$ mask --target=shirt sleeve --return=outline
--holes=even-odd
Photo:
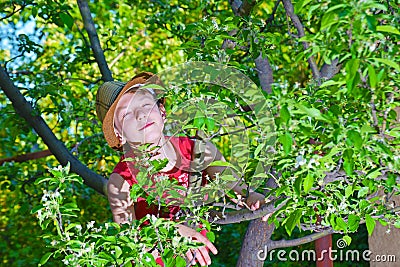
[[[114,221],[119,224],[129,223],[136,219],[135,214],[134,208],[134,204],[130,196],[130,187],[129,183],[122,178],[119,174],[113,173],[110,177],[107,186],[108,194],[108,198]]]

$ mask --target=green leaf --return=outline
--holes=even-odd
[[[197,111],[194,118],[193,123],[193,124],[196,128],[201,129],[202,127],[205,123],[206,118],[203,113],[199,110],[197,110]]]
[[[287,156],[290,152],[293,144],[293,142],[292,138],[289,132],[285,132],[285,134],[284,134],[279,137],[279,141],[283,146],[284,151]]]
[[[310,173],[309,172],[303,182],[303,188],[306,194],[307,193],[311,190],[311,189],[313,185],[314,181],[314,176]]]
[[[376,223],[374,219],[368,214],[365,215],[365,220],[368,233],[369,236],[371,236],[375,227]]]
[[[197,116],[197,113],[196,116],[194,119],[193,124],[196,128],[201,129],[204,124],[205,124],[205,118],[202,114],[201,116]]]
[[[396,34],[400,35],[400,31],[396,28],[394,26],[388,25],[380,25],[376,26],[376,31],[385,32]]]
[[[114,262],[115,260],[115,258],[114,258],[110,255],[106,253],[103,251],[99,253],[99,256],[100,258],[108,260],[110,262]]]
[[[322,18],[321,22],[321,26],[320,30],[323,30],[334,24],[338,23],[337,16],[338,15],[334,13],[336,12],[328,12],[330,13],[325,13]]]
[[[376,141],[376,144],[379,145],[377,146],[381,148],[383,152],[390,156],[393,156],[393,154],[389,147],[385,144],[380,141]]]
[[[373,60],[377,62],[380,62],[389,66],[395,69],[400,72],[400,68],[399,64],[393,61],[388,59],[378,58],[370,58]]]
[[[346,187],[345,190],[345,197],[348,198],[352,195],[354,190],[353,191],[353,186],[350,185]]]
[[[373,16],[366,15],[368,16],[366,16],[367,20],[367,24],[369,29],[374,32],[376,31],[377,21],[375,17]]]
[[[343,158],[346,160],[352,160],[353,158],[353,153],[354,155],[353,149],[346,149],[343,153]]]
[[[386,185],[391,189],[395,184],[396,186],[396,179],[397,179],[396,175],[392,174],[388,174],[386,181]]]
[[[349,130],[347,133],[347,137],[351,140],[355,147],[359,149],[362,147],[363,141],[363,140],[359,132],[355,130]]]
[[[378,3],[377,3],[374,1],[368,1],[364,7],[365,8],[372,8],[379,9],[385,11],[387,11],[387,7],[385,5]]]
[[[122,249],[118,246],[114,246],[115,251],[115,255],[117,259],[121,257],[120,256],[122,255]]]
[[[358,192],[357,197],[360,198],[361,198],[368,194],[369,190],[369,187],[361,187],[361,188]]]
[[[53,254],[53,252],[48,252],[42,256],[39,263],[39,266],[44,265],[49,259]]]
[[[354,160],[352,159],[348,160],[345,160],[343,164],[343,167],[347,175],[352,175],[354,170]]]
[[[375,133],[376,131],[376,129],[366,124],[364,124],[361,128],[361,135],[363,135],[367,133]]]
[[[63,22],[71,31],[74,23],[74,22],[73,18],[67,13],[62,12],[62,13],[59,14],[62,22]]]
[[[347,243],[347,247],[348,246],[351,244],[352,238],[350,236],[346,235],[341,238]]]
[[[180,256],[178,256],[177,255],[176,260],[175,266],[178,267],[185,267],[186,265],[186,260]]]
[[[343,81],[336,81],[332,80],[328,80],[326,81],[322,84],[321,84],[320,88],[322,88],[335,85],[341,86],[346,83]]]
[[[201,110],[206,111],[207,109],[207,107],[205,103],[203,102],[205,101],[200,100],[198,103],[200,109],[203,109]]]
[[[290,236],[294,228],[300,221],[302,215],[302,211],[301,210],[297,210],[291,214],[285,224],[285,228],[287,232],[289,235]]]
[[[206,124],[206,128],[207,126],[208,131],[210,131],[214,130],[215,124],[215,120],[212,118],[207,118],[205,122]]]
[[[377,79],[376,74],[374,67],[370,64],[368,66],[368,75],[369,83],[371,88],[375,88],[377,83]]]
[[[301,194],[301,189],[302,181],[303,179],[301,175],[297,177],[294,184],[294,190],[299,197]]]
[[[349,80],[355,77],[356,73],[358,73],[359,66],[360,64],[360,60],[358,59],[350,59],[346,64],[346,68],[347,76],[348,76],[347,80]]]
[[[301,104],[297,104],[296,106],[297,106],[300,112],[301,113],[305,114],[316,119],[328,122],[322,115],[320,111],[318,109],[314,108],[309,108]]]
[[[213,243],[215,240],[215,234],[212,232],[207,232],[206,235],[209,240],[209,241]]]
[[[233,165],[228,162],[219,160],[220,161],[215,161],[211,162],[208,166],[214,166],[229,167],[233,167]]]
[[[357,231],[357,230],[359,226],[360,218],[357,216],[353,214],[349,214],[348,219],[348,223],[347,221],[349,231],[353,232]]]
[[[42,209],[45,207],[43,205],[40,205],[36,206],[31,210],[31,214],[33,214],[37,212],[37,211]]]
[[[345,221],[340,217],[336,217],[336,226],[338,230],[342,230],[345,231],[347,229],[347,225]]]
[[[232,175],[222,175],[221,178],[223,181],[234,182],[232,181],[237,181],[239,180]]]
[[[287,105],[284,105],[280,110],[280,117],[285,124],[287,124],[289,122],[290,118],[290,113],[287,107]]]
[[[240,173],[240,172],[237,167],[230,163],[225,161],[217,160],[218,161],[214,161],[207,166],[211,166],[226,167],[232,168],[236,173]]]

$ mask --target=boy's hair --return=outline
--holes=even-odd
[[[142,85],[155,84],[163,87],[163,85],[160,79],[155,75],[149,72],[143,72],[133,77],[127,84],[116,81],[106,82],[99,87],[96,97],[96,113],[99,119],[103,124],[103,130],[105,139],[111,148],[118,150],[122,150],[122,145],[119,140],[114,131],[114,112],[120,98],[126,92],[136,92]],[[157,100],[157,95],[163,95],[161,90],[146,88]],[[164,100],[162,97],[158,102],[158,104],[164,104]]]

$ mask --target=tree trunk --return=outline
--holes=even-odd
[[[262,267],[265,261],[261,259],[266,256],[267,250],[265,246],[268,242],[273,232],[274,228],[273,224],[269,225],[268,223],[261,220],[262,219],[258,219],[250,222],[243,241],[238,261],[236,267]]]
[[[390,231],[389,231],[387,226],[382,226],[377,220],[372,236],[368,236],[369,250],[371,251],[371,255],[369,255],[371,267],[396,267],[400,266],[400,229],[391,226]],[[392,196],[389,201],[389,204],[394,203],[396,207],[400,201],[400,196]],[[383,192],[379,192],[379,196],[383,196]],[[394,259],[392,255],[396,256]]]

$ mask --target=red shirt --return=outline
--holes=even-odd
[[[189,177],[191,173],[189,171],[190,163],[192,159],[194,145],[194,141],[187,137],[171,137],[169,140],[180,154],[181,158],[181,163],[179,168],[175,167],[171,170],[165,173],[167,175],[172,179],[178,180],[178,184],[187,188],[189,184]],[[159,215],[160,217],[172,219],[179,210],[179,206],[170,206],[162,208],[160,212],[155,204],[148,205],[147,201],[143,197],[139,197],[135,205],[135,215],[138,220],[144,217],[148,214]],[[118,174],[131,185],[138,183],[136,176],[139,171],[134,167],[133,162],[123,161],[128,156],[124,154],[112,172]],[[206,183],[203,175],[202,185]]]

